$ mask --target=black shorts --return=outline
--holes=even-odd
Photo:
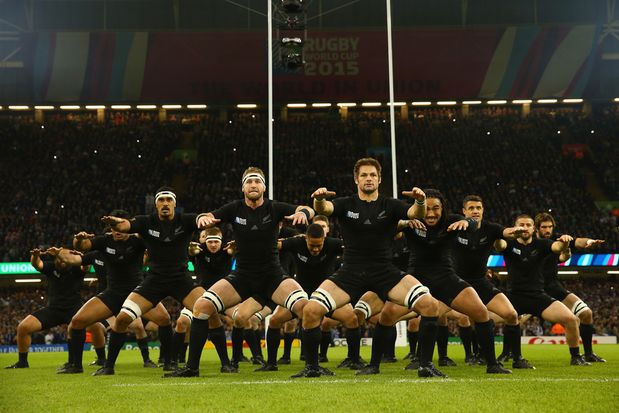
[[[482,302],[486,305],[497,295],[502,293],[499,289],[494,286],[487,278],[478,278],[466,280],[475,290],[479,296]]]
[[[234,288],[244,302],[250,296],[264,306],[267,302],[271,300],[272,295],[279,286],[283,280],[290,277],[284,274],[283,269],[279,269],[275,268],[270,271],[262,271],[250,272],[237,269],[225,278]]]
[[[188,296],[193,289],[198,287],[189,274],[179,275],[168,277],[159,274],[155,275],[148,273],[144,279],[133,291],[151,302],[154,306],[168,296],[172,297],[182,304],[184,298]]]
[[[369,291],[375,292],[383,301],[387,301],[389,291],[400,282],[406,273],[397,268],[395,265],[390,264],[373,267],[355,268],[345,264],[339,269],[329,279],[350,296],[350,302],[354,303],[358,301],[363,294]]]
[[[126,299],[130,292],[120,292],[113,290],[108,289],[100,293],[96,297],[99,299],[109,308],[113,315],[117,315],[122,307],[122,305]]]
[[[42,330],[44,330],[57,326],[64,324],[68,324],[72,318],[77,312],[81,308],[81,304],[71,309],[63,308],[55,308],[45,307],[39,310],[32,313],[32,316],[38,319],[42,326]]]
[[[559,301],[563,301],[571,292],[565,288],[559,280],[553,280],[544,286],[544,289],[547,294],[553,298]]]
[[[530,314],[536,316],[541,317],[542,312],[550,306],[556,300],[545,293],[541,292],[519,292],[517,293],[511,292],[507,295],[510,301],[519,315],[526,314]]]
[[[412,275],[419,280],[424,286],[428,287],[432,296],[437,299],[450,306],[454,299],[466,288],[471,287],[472,286],[463,280],[454,273],[448,273],[444,273],[439,275],[427,276],[417,273]]]

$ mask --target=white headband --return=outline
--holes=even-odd
[[[259,179],[262,183],[262,184],[266,186],[266,184],[263,176],[257,173],[250,173],[243,177],[242,181],[242,185],[246,185],[245,184],[248,179],[256,178]]]
[[[173,192],[169,191],[159,191],[155,196],[155,202],[157,202],[158,198],[163,197],[172,197],[176,203],[176,196]]]
[[[206,241],[222,241],[222,237],[218,235],[209,235],[206,237]]]

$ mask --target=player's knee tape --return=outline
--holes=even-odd
[[[100,321],[101,325],[102,324],[106,331],[110,328],[110,325],[106,318],[105,320]]]
[[[405,296],[404,303],[409,309],[413,309],[417,303],[424,295],[429,294],[429,289],[425,286],[421,284],[417,284],[411,288]]]
[[[314,301],[320,304],[327,309],[328,314],[332,312],[336,309],[336,303],[332,296],[326,291],[322,289],[318,288],[312,293],[311,298]]]
[[[125,300],[122,306],[120,311],[125,313],[129,315],[130,316],[132,320],[136,320],[137,318],[141,317],[142,313],[140,306],[136,303],[128,299],[126,300]]]
[[[589,308],[589,306],[581,300],[577,300],[579,301],[575,302],[571,309],[572,312],[577,316],[584,311]]]
[[[262,322],[264,318],[262,314],[259,312],[257,312],[253,315],[260,321],[258,322]]]
[[[215,307],[218,313],[223,312],[225,308],[223,301],[216,293],[210,290],[207,290],[201,297],[211,302]]]
[[[362,300],[360,300],[355,304],[354,309],[360,311],[364,316],[365,320],[368,320],[372,315],[372,310],[370,305],[366,302]]]
[[[299,301],[304,299],[307,300],[308,296],[306,292],[305,291],[301,289],[297,289],[297,290],[292,291],[285,300],[284,303],[285,307],[292,312],[294,310],[292,310],[295,304]]]
[[[183,308],[180,313],[180,316],[184,316],[190,319],[191,320],[193,319],[193,315],[192,311],[186,308]]]

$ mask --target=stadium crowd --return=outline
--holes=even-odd
[[[67,243],[70,235],[79,230],[101,231],[97,218],[116,206],[133,213],[150,212],[152,198],[147,197],[159,184],[168,183],[179,189],[179,205],[188,210],[205,210],[239,196],[237,179],[241,170],[248,164],[267,167],[266,123],[261,115],[237,114],[224,121],[207,116],[184,119],[179,116],[161,124],[154,117],[128,113],[114,115],[103,125],[90,118],[51,118],[41,126],[22,116],[0,120],[0,176],[12,196],[0,214],[0,258],[4,261],[26,261],[33,246]],[[616,252],[619,245],[616,215],[595,208],[585,171],[592,171],[609,199],[617,196],[617,148],[610,140],[619,120],[616,110],[597,114],[584,120],[580,112],[534,113],[524,119],[512,110],[474,112],[465,117],[447,109],[431,109],[396,125],[399,186],[437,187],[445,192],[453,209],[466,193],[478,193],[486,200],[488,219],[507,224],[520,212],[552,211],[557,219],[559,231],[579,235],[590,235],[608,240],[598,251]],[[318,119],[298,117],[274,124],[275,157],[274,170],[275,198],[295,202],[306,202],[313,188],[324,185],[344,194],[352,179],[351,163],[367,154],[377,157],[389,171],[389,126],[384,113],[352,114],[346,122],[327,116]],[[561,145],[574,142],[585,144],[587,149],[584,158],[565,156]],[[390,174],[384,173],[384,190],[390,186]]]

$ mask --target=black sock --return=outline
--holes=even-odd
[[[181,361],[181,353],[183,346],[186,334],[185,332],[179,333],[180,332],[175,332],[173,338],[173,345],[175,358],[174,356],[173,360],[176,361]]]
[[[473,328],[472,340],[471,345],[472,343],[472,348],[473,354],[478,355],[479,355],[480,349],[479,351],[479,346],[475,329]]]
[[[375,367],[379,367],[381,362],[384,350],[385,343],[388,335],[389,326],[385,326],[377,322],[372,339],[371,358],[370,365]]]
[[[585,355],[589,355],[593,353],[592,346],[592,340],[594,329],[592,324],[580,324],[580,334],[582,339],[584,351]]]
[[[415,355],[416,353],[417,345],[419,337],[419,332],[417,331],[413,332],[407,331],[407,336],[409,344],[409,351],[411,355]]]
[[[143,363],[150,359],[149,358],[149,354],[148,339],[149,338],[146,337],[139,339],[137,341],[138,348],[140,349],[141,355],[143,359]]]
[[[326,332],[325,331],[321,331],[320,352],[320,357],[325,357],[327,356],[327,352],[331,341],[331,333],[330,331]]]
[[[105,350],[105,346],[102,347],[96,348],[95,349],[95,350],[97,357],[98,360],[104,360],[106,359]]]
[[[67,338],[68,357],[68,362],[69,364],[73,364],[73,353],[72,340],[69,338]]]
[[[232,344],[232,359],[236,362],[240,362],[242,358],[243,354],[243,333],[244,329],[239,327],[233,327],[231,338]]]
[[[306,366],[310,366],[316,368],[318,367],[318,356],[321,334],[320,327],[316,327],[308,330],[303,329],[303,342],[305,354],[306,362]]]
[[[482,353],[486,360],[488,366],[492,366],[497,364],[494,342],[494,322],[490,320],[486,322],[476,322],[476,331],[477,337]]]
[[[85,340],[86,333],[85,329],[75,329],[71,328],[70,332],[71,336],[72,357],[73,359],[72,363],[74,367],[82,368],[83,352],[83,348]]]
[[[304,329],[301,327],[299,327],[298,332],[299,333],[297,333],[300,340],[300,357],[303,358],[305,357],[305,347],[303,339],[304,335]]]
[[[280,328],[268,328],[266,337],[267,353],[267,360],[269,364],[275,365],[277,362],[277,358],[278,350],[280,343],[281,339],[281,335]]]
[[[159,326],[160,353],[163,355],[164,363],[169,364],[173,359],[173,347],[172,343],[173,337],[173,330],[170,324],[166,326]]]
[[[105,367],[113,369],[120,351],[126,339],[126,333],[120,333],[113,331],[110,331],[110,335],[108,347],[108,356],[105,365]]]
[[[249,347],[253,357],[257,358],[261,357],[261,352],[259,343],[253,329],[244,329],[243,336]]]
[[[351,328],[347,329],[346,336],[348,349],[348,353],[347,358],[348,358],[354,361],[359,361],[360,357],[360,343],[361,335],[360,328],[359,327],[355,328]]]
[[[521,360],[521,345],[520,341],[521,329],[519,324],[515,325],[504,325],[504,338],[502,355],[506,356],[511,353],[514,361]]]
[[[578,346],[576,347],[571,347],[569,348],[570,354],[573,358],[574,357],[579,355],[579,348]]]
[[[227,350],[227,344],[225,334],[225,330],[223,325],[214,329],[210,329],[209,334],[209,338],[212,342],[217,352],[222,366],[226,366],[230,364],[230,362]]]
[[[464,349],[465,353],[465,357],[468,358],[470,357],[472,353],[471,345],[472,337],[471,339],[472,333],[472,329],[469,325],[469,327],[459,327],[459,333]]]
[[[438,327],[436,344],[437,346],[439,358],[447,357],[447,349],[449,333],[448,327],[440,325]]]
[[[419,336],[420,345],[417,347],[420,351],[420,366],[426,366],[432,362],[437,333],[437,323],[438,317],[426,317],[422,316],[421,318]]]
[[[284,350],[282,358],[286,359],[290,359],[292,357],[290,356],[292,344],[293,343],[295,334],[293,333],[284,333]]]
[[[209,321],[195,318],[192,321],[190,329],[190,333],[189,352],[186,366],[191,369],[198,370],[199,368],[202,351],[209,335]]]
[[[263,331],[259,329],[255,329],[257,330],[253,330],[255,335],[256,339],[258,354],[259,354],[261,358],[263,358],[262,345],[262,341],[265,337]]]
[[[388,357],[395,358],[395,344],[397,337],[397,329],[395,325],[388,328],[387,335],[385,342],[385,346],[383,349],[383,354]]]
[[[18,355],[18,359],[19,363],[23,364],[27,363],[28,353],[29,352],[23,352],[25,353],[19,352]]]

